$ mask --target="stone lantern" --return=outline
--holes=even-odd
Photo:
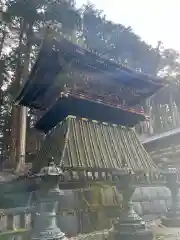
[[[162,219],[162,224],[168,227],[180,227],[180,206],[179,189],[180,185],[179,176],[179,168],[169,167],[167,169],[163,171],[163,175],[165,176],[166,180],[166,186],[170,189],[172,201],[171,206],[166,215]]]
[[[33,240],[57,240],[61,239],[63,240],[67,239],[64,234],[58,226],[57,228],[56,219],[56,207],[60,196],[64,194],[59,188],[59,183],[60,179],[63,175],[62,169],[58,167],[53,163],[55,162],[50,162],[47,167],[43,167],[38,174],[35,175],[36,179],[38,176],[40,179],[38,186],[39,184],[39,189],[37,195],[36,215],[33,228],[32,237]]]
[[[135,189],[136,188],[134,184],[136,184],[135,180],[135,176],[136,174],[129,169],[125,168],[127,169],[121,169],[114,172],[113,173],[113,174],[116,178],[116,185],[117,191],[121,194],[123,198],[122,203],[122,207],[120,212],[119,217],[114,224],[113,228],[110,231],[109,239],[118,240],[151,240],[153,239],[153,235],[151,231],[147,229],[146,224],[138,214],[134,211],[133,206],[131,199],[132,194],[134,193]]]

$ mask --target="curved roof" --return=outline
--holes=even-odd
[[[83,96],[76,96],[69,94],[62,94],[56,102],[39,120],[35,125],[36,129],[45,133],[48,132],[60,122],[64,120],[68,115],[74,115],[78,117],[82,117],[90,119],[95,119],[102,122],[108,122],[112,124],[114,123],[120,125],[132,127],[140,122],[145,120],[145,116],[144,113],[138,111],[138,113],[135,109],[129,108],[122,108],[122,106],[115,106],[106,104],[102,102],[97,103],[91,99],[87,99]]]
[[[70,65],[78,71],[93,76],[100,76],[102,85],[105,78],[110,82],[115,81],[118,87],[122,89],[130,89],[131,93],[122,95],[128,106],[132,105],[139,104],[142,99],[149,97],[159,90],[160,88],[164,87],[167,82],[163,79],[150,76],[130,69],[109,60],[105,59],[90,51],[82,48],[61,37],[60,40],[51,39],[50,41],[45,41],[41,49],[36,62],[26,83],[16,100],[19,104],[33,108],[43,110],[48,108],[56,98],[58,94],[57,84],[53,85],[55,83],[57,75],[63,72],[64,67]],[[118,93],[121,97],[122,93]],[[50,94],[52,98],[49,98]]]

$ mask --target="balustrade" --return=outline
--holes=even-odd
[[[23,207],[18,207],[20,208],[5,209],[1,209],[0,212],[0,239],[7,240],[29,240],[31,236],[32,222],[34,214],[35,207],[27,207],[29,208]],[[73,240],[84,239],[93,239],[96,235],[96,239],[103,240],[106,235],[107,237],[108,231],[109,230],[105,230],[101,231],[98,231],[86,234],[79,234],[79,235],[75,237],[74,237],[69,238]],[[66,211],[63,213],[58,213],[62,215],[63,215],[67,212]],[[70,210],[68,213],[69,214]]]
[[[17,240],[15,239],[19,240],[28,239],[28,237],[31,227],[31,214],[33,210],[33,208],[29,208],[19,207],[21,208],[16,208],[10,209],[0,210],[0,239]]]

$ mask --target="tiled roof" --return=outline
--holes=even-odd
[[[89,121],[86,119],[79,119],[69,115],[65,120],[55,127],[47,136],[35,162],[39,169],[42,165],[42,160],[44,166],[49,157],[54,157],[56,164],[61,164],[64,166],[78,168],[105,168],[107,169],[122,168],[126,166],[130,168],[134,171],[151,171],[156,170],[156,166],[138,139],[135,132],[129,128],[111,124],[96,122],[98,121]]]

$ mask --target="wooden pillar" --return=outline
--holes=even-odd
[[[27,113],[27,108],[25,107],[20,106],[19,109],[19,117],[18,115],[19,123],[17,124],[18,126],[18,131],[17,138],[18,136],[17,143],[17,153],[16,158],[17,166],[16,171],[18,171],[23,167],[25,163],[26,147],[26,137]]]

